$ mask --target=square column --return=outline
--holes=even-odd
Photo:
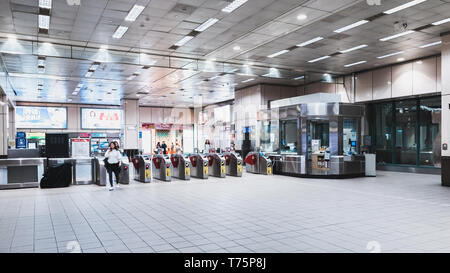
[[[123,150],[136,150],[140,149],[139,140],[140,125],[139,110],[139,100],[133,99],[122,99],[121,104],[123,111],[123,127],[122,131],[124,139],[123,140]]]
[[[442,156],[441,160],[442,166],[441,165],[442,175],[442,186],[450,186],[450,33],[441,36],[442,40],[442,57],[441,68],[442,78],[441,76],[442,84],[442,118],[441,122],[442,130]]]

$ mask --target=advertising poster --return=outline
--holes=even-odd
[[[106,109],[82,108],[81,113],[82,129],[98,129],[113,130],[117,130],[121,129],[122,113],[123,113],[121,109]]]
[[[24,129],[67,129],[67,109],[64,107],[42,107],[20,106],[16,106],[16,124],[17,128]]]

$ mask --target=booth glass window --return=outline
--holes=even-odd
[[[330,129],[329,122],[328,120],[312,120],[309,122],[310,126],[311,148],[313,153],[318,151],[323,148],[328,148],[329,146],[329,133]]]
[[[420,105],[420,165],[426,166],[441,167],[441,105],[441,98],[439,97],[432,98],[422,99]]]
[[[371,120],[372,134],[374,149],[377,155],[377,162],[384,164],[392,164],[409,165],[440,168],[441,147],[441,99],[438,95],[433,97],[421,98],[379,103],[373,105],[372,109],[374,118]]]
[[[417,149],[416,138],[416,128],[417,104],[416,100],[409,100],[405,101],[401,101],[396,103],[396,132],[395,159],[396,159],[395,163],[399,164],[416,165],[416,153]]]
[[[282,153],[297,153],[297,120],[284,120],[286,121],[281,121],[280,128],[281,150]]]
[[[358,153],[357,148],[358,147],[357,142],[357,121],[356,119],[348,118],[344,118],[343,125],[343,149],[344,155],[356,154]]]

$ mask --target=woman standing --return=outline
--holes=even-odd
[[[107,158],[107,160],[109,167],[107,168],[109,177],[110,185],[109,189],[110,191],[114,190],[114,187],[112,173],[114,173],[116,180],[117,186],[119,182],[119,178],[120,168],[122,156],[119,150],[118,144],[112,142],[109,144],[109,148],[105,154],[105,158]]]

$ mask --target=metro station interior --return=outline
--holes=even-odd
[[[447,227],[450,220],[450,27],[450,0],[91,0],[1,0],[0,5],[0,160],[0,253],[404,253],[450,253],[450,234]]]

